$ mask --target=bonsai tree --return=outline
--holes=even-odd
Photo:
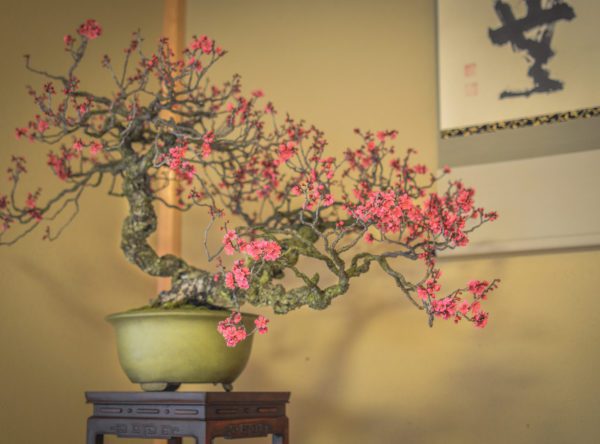
[[[226,308],[233,313],[218,327],[231,347],[248,334],[240,322],[240,305],[269,306],[280,315],[304,306],[321,310],[349,290],[352,279],[369,272],[374,263],[387,273],[408,301],[426,314],[430,326],[436,318],[468,321],[484,328],[489,315],[480,306],[499,281],[472,280],[463,287],[442,295],[435,252],[467,245],[469,233],[497,216],[474,205],[474,190],[452,180],[444,192],[435,192],[435,185],[450,170],[446,168],[439,175],[412,161],[415,150],[397,154],[393,144],[397,131],[356,131],[358,148],[348,148],[341,159],[328,155],[324,132],[290,116],[280,117],[271,102],[265,102],[260,89],[244,96],[238,74],[223,84],[210,83],[206,74],[226,53],[207,36],[194,37],[180,59],[173,53],[166,38],[159,41],[155,53],[144,53],[140,33],[134,33],[118,70],[107,55],[100,63],[114,81],[114,94],[107,96],[81,89],[77,71],[91,41],[102,35],[100,24],[89,19],[77,29],[77,36],[64,36],[64,48],[71,62],[64,74],[51,73],[34,66],[26,55],[26,68],[43,78],[41,89],[28,88],[38,111],[27,125],[16,129],[16,137],[50,145],[46,163],[63,186],[57,194],[46,197],[41,189],[21,190],[20,180],[27,170],[25,158],[14,155],[8,173],[9,187],[0,197],[0,245],[11,245],[41,227],[44,239],[55,240],[78,213],[80,200],[85,191],[108,181],[109,195],[126,200],[130,212],[122,224],[121,247],[127,259],[149,275],[171,278],[172,288],[157,295],[151,306],[168,308],[186,305]],[[209,221],[203,233],[205,251],[214,268],[204,271],[171,254],[159,256],[148,241],[157,228],[156,205],[166,205],[181,212],[199,206],[209,213]],[[423,278],[412,283],[400,271],[404,261],[420,261],[423,266]],[[307,273],[306,259],[320,262],[328,276]],[[177,202],[165,201],[160,191],[175,182],[177,189]],[[210,231],[221,228],[223,240],[217,247],[209,243]],[[258,317],[255,331],[266,332],[268,319]],[[292,276],[296,283],[292,284],[283,276]]]

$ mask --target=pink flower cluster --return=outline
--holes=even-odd
[[[498,279],[492,282],[472,280],[468,284],[466,288],[457,290],[448,296],[441,298],[437,298],[437,293],[442,289],[438,281],[441,274],[440,270],[434,270],[431,278],[427,280],[423,286],[419,286],[417,290],[419,296],[429,308],[430,312],[435,316],[444,319],[453,319],[457,324],[462,318],[473,322],[476,327],[483,328],[487,325],[489,314],[481,309],[481,300],[487,299],[486,295],[497,288]],[[470,303],[461,297],[463,294],[469,292],[473,298],[473,302]]]
[[[201,35],[200,37],[195,37],[189,45],[189,49],[192,53],[200,49],[203,54],[208,54],[212,52],[214,44],[213,40],[205,35]]]
[[[204,135],[203,139],[202,148],[202,157],[205,159],[209,157],[212,151],[212,149],[211,145],[214,141],[215,136],[213,131],[209,131],[208,133]]]
[[[259,315],[257,319],[256,318],[254,322],[257,330],[259,334],[266,334],[268,331],[267,323],[268,324],[270,320],[261,315]]]
[[[224,338],[228,347],[235,347],[240,342],[246,339],[249,335],[246,330],[245,326],[242,323],[242,315],[238,312],[233,312],[228,318],[218,323],[217,330]],[[254,321],[255,329],[249,334],[253,334],[256,330],[259,334],[266,334],[268,331],[268,326],[269,320],[260,314]]]
[[[168,155],[164,155],[160,156],[159,161],[165,161],[169,168],[174,171],[177,177],[190,185],[193,181],[196,170],[195,166],[189,161],[185,159],[186,154],[188,150],[188,143],[182,143],[184,144],[170,148]]]
[[[29,192],[25,202],[26,210],[29,216],[36,221],[39,222],[43,219],[42,214],[40,210],[37,206],[37,201],[41,193],[41,189],[39,189],[34,193]]]
[[[218,323],[217,330],[224,338],[228,347],[235,347],[240,342],[246,339],[247,335],[246,329],[241,322],[242,318],[241,314],[236,312],[231,314],[228,318]]]
[[[428,301],[435,298],[437,293],[441,290],[441,285],[437,282],[441,274],[440,270],[436,270],[432,273],[432,277],[426,280],[425,285],[420,286],[417,288],[417,292],[420,299],[424,301]]]
[[[258,261],[256,260],[275,261],[280,257],[281,253],[281,247],[277,242],[260,239],[247,243],[243,251],[250,256],[253,260]]]
[[[399,195],[395,190],[391,189],[386,191],[374,191],[362,192],[359,190],[355,190],[355,195],[358,199],[359,203],[355,205],[347,205],[346,208],[349,214],[367,225],[372,224],[376,226],[382,233],[398,233],[403,225],[412,222],[412,228],[415,230],[416,225],[422,218],[420,211],[406,194]]]
[[[304,208],[309,211],[319,207],[328,207],[334,204],[335,200],[334,196],[330,191],[330,187],[335,173],[334,168],[335,158],[331,157],[325,158],[318,158],[318,163],[317,168],[312,168],[309,174],[305,175],[304,179],[300,185],[294,185],[291,190],[292,195],[300,195],[304,194],[305,198]]]
[[[260,260],[269,261],[275,261],[281,256],[281,246],[276,242],[263,239],[259,239],[248,242],[239,237],[234,230],[228,230],[223,239],[224,250],[227,255],[231,255],[238,251],[246,254],[256,261]]]
[[[481,298],[485,299],[485,293],[490,284],[486,281],[472,280],[468,282],[468,290],[474,295]]]
[[[92,19],[87,19],[77,30],[78,34],[82,36],[86,37],[91,40],[101,36],[102,32],[102,29],[98,22]]]
[[[228,255],[232,255],[235,251],[244,253],[251,257],[254,261],[264,260],[265,261],[275,261],[281,256],[281,247],[277,242],[263,239],[259,239],[248,242],[239,237],[234,230],[228,230],[223,238],[224,252]],[[228,288],[233,289],[237,288],[244,289],[249,289],[249,283],[250,271],[245,265],[244,260],[235,260],[232,271],[225,273],[225,284]]]
[[[293,141],[288,141],[290,142],[280,144],[279,147],[279,161],[280,163],[284,163],[288,161],[288,160],[292,158],[296,151],[296,146],[297,144]]]
[[[244,266],[244,260],[240,259],[235,261],[231,272],[226,273],[225,278],[225,285],[230,289],[235,289],[236,287],[242,289],[249,289],[249,283],[248,278],[250,275],[250,270]]]
[[[52,169],[58,178],[63,181],[67,179],[71,175],[70,160],[75,156],[72,152],[64,147],[63,147],[60,154],[58,155],[52,151],[48,153],[48,158],[47,163]]]
[[[95,140],[86,145],[82,139],[75,139],[71,147],[69,148],[63,145],[58,153],[51,151],[48,154],[47,164],[51,167],[53,171],[60,180],[67,180],[71,175],[71,161],[75,159],[81,159],[84,161],[87,160],[81,156],[84,148],[88,147],[92,160],[94,160],[99,153],[103,151],[104,147],[103,143],[97,140]]]
[[[419,238],[425,240],[432,238],[446,241],[451,247],[467,245],[469,239],[465,231],[468,219],[481,218],[485,220],[493,220],[497,217],[495,213],[484,213],[482,209],[473,207],[473,200],[474,190],[463,186],[460,182],[453,183],[454,191],[441,196],[436,193],[429,193],[424,200],[422,205],[417,204],[414,198],[410,197],[408,193],[395,187],[384,190],[373,190],[365,183],[353,190],[357,202],[346,201],[345,208],[349,215],[360,221],[366,226],[374,225],[382,234],[394,234],[402,232],[407,243]]]

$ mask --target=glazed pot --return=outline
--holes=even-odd
[[[188,307],[175,309],[147,308],[114,314],[106,317],[116,330],[119,361],[126,374],[132,382],[141,384],[142,390],[151,391],[176,390],[181,383],[209,383],[222,384],[226,390],[230,390],[232,382],[241,374],[250,356],[253,334],[233,348],[226,346],[224,339],[217,331],[217,323],[230,315],[230,311],[220,310],[213,310],[201,307]],[[252,331],[255,314],[243,314],[243,321],[247,331]]]

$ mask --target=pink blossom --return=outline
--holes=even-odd
[[[432,277],[426,280],[425,285],[417,287],[417,292],[420,298],[426,301],[431,298],[435,298],[437,293],[441,290],[441,286],[438,282],[440,275],[440,270],[434,270]]]
[[[176,170],[180,167],[182,163],[182,159],[183,159],[187,151],[187,144],[182,146],[176,146],[169,149],[169,157],[167,161],[168,165],[171,169]]]
[[[55,95],[56,93],[56,91],[52,82],[48,82],[44,84],[44,90],[47,94],[51,95]]]
[[[431,305],[434,315],[441,317],[444,319],[448,319],[454,316],[456,312],[456,302],[452,297],[447,297],[440,300],[432,299],[431,301]]]
[[[264,92],[260,89],[258,89],[251,92],[252,96],[259,98],[264,96]]]
[[[74,38],[70,35],[65,35],[63,38],[64,43],[67,48],[71,47],[72,46],[74,42]]]
[[[332,205],[334,203],[334,199],[332,195],[330,194],[326,194],[323,200],[323,206],[327,207]]]
[[[185,160],[182,164],[180,169],[176,171],[177,174],[179,178],[184,180],[189,184],[191,184],[193,180],[196,171],[196,167],[190,162]]]
[[[98,37],[102,34],[102,29],[100,25],[94,19],[89,19],[79,27],[77,33],[89,39],[94,39]]]
[[[244,289],[248,289],[249,287],[248,277],[250,274],[250,270],[246,267],[244,267],[244,260],[235,260],[232,271],[234,279],[235,279],[235,283],[239,288]]]
[[[48,121],[41,119],[37,121],[37,130],[41,133],[45,132],[49,127]]]
[[[169,149],[168,157],[166,155],[166,162],[169,167],[180,179],[185,180],[189,185],[193,181],[196,170],[195,166],[189,161],[184,159],[188,149],[187,143],[185,143],[180,146],[176,146]]]
[[[252,241],[247,244],[245,248],[245,253],[250,256],[253,260],[259,260],[261,256],[262,250],[259,245],[258,241]]]
[[[101,151],[102,151],[103,147],[102,143],[98,141],[93,141],[90,145],[90,150],[91,154],[95,156],[96,155]]]
[[[227,288],[231,289],[235,289],[235,280],[232,272],[228,272],[225,276],[225,284]]]
[[[295,153],[295,151],[296,143],[292,141],[289,142],[280,144],[279,147],[279,160],[284,163],[292,157]]]
[[[427,168],[425,165],[419,164],[414,166],[414,169],[417,174],[424,174],[427,172]]]
[[[211,144],[213,143],[215,139],[215,135],[213,131],[208,131],[203,137],[203,141],[207,143]]]
[[[206,142],[205,141],[202,145],[202,157],[205,159],[209,157],[212,152],[212,149],[210,144]]]
[[[85,145],[81,139],[76,139],[72,146],[73,150],[78,151],[76,152],[81,152]]]
[[[188,62],[188,66],[190,66],[197,72],[201,72],[203,68],[203,67],[200,60],[196,59],[195,57],[191,57]]]
[[[456,200],[456,202],[459,206],[464,212],[469,212],[473,207],[473,197],[475,193],[475,190],[471,188],[466,188],[459,182],[455,182],[458,189]]]
[[[259,315],[257,319],[254,320],[255,325],[259,334],[266,334],[268,331],[267,323],[268,324],[270,320],[261,315]]]
[[[202,151],[202,157],[205,158],[209,157],[212,151],[212,147],[211,146],[215,139],[215,136],[213,131],[209,131],[203,136]]]
[[[28,133],[28,132],[27,128],[16,128],[15,131],[15,136],[17,139],[18,140],[27,135]]]
[[[246,328],[242,325],[238,325],[241,321],[241,313],[232,313],[229,317],[222,321],[218,322],[217,330],[224,338],[228,347],[234,347],[240,342],[246,339],[247,335]]]
[[[238,241],[238,237],[236,232],[233,230],[227,230],[227,231],[222,241],[222,242],[224,246],[224,250],[227,255],[232,255],[235,251],[236,248],[233,243]]]
[[[484,328],[487,324],[489,316],[488,312],[480,311],[479,312],[475,314],[473,318],[473,322],[474,322],[476,327],[480,328]]]
[[[410,210],[415,206],[409,196],[406,193],[399,197],[398,201],[399,207],[403,210]]]
[[[203,53],[207,54],[211,52],[213,47],[213,40],[205,35],[201,35],[200,37],[194,39],[190,45],[190,49],[193,51],[200,49]]]
[[[497,212],[493,211],[485,214],[485,218],[490,221],[494,221],[497,220],[498,216]]]
[[[470,292],[474,295],[478,297],[482,296],[489,285],[489,282],[486,281],[472,280],[468,282],[468,288]]]
[[[26,201],[26,206],[27,208],[32,209],[36,208],[37,195],[30,193],[28,193]]]
[[[230,326],[225,326],[221,328],[220,332],[224,338],[228,347],[234,347],[240,342],[246,339],[247,335],[246,330],[242,327],[236,327],[232,325],[228,325]]]
[[[263,259],[266,261],[272,261],[276,260],[280,257],[281,253],[281,249],[280,245],[276,242],[271,241],[267,241],[263,248]]]
[[[157,66],[159,60],[157,56],[154,53],[149,60],[148,58],[145,62],[145,66],[150,70],[151,70]]]
[[[213,41],[209,38],[205,36],[203,36],[201,44],[201,49],[204,53],[208,53],[207,54],[211,52],[213,47]]]
[[[248,243],[245,247],[244,251],[254,260],[258,260],[262,259],[266,261],[272,261],[276,260],[280,257],[281,251],[281,247],[277,242],[260,239]]]
[[[43,219],[42,216],[41,212],[36,208],[28,210],[28,213],[32,218],[38,222],[39,222]]]
[[[374,242],[374,238],[372,234],[367,232],[364,236],[364,240],[369,244],[372,244]]]
[[[48,155],[48,159],[47,163],[53,170],[60,180],[66,180],[70,175],[70,170],[66,164],[64,157],[59,157],[51,151]]]
[[[461,301],[458,307],[458,311],[464,315],[466,315],[468,312],[470,308],[470,305],[468,301],[464,300],[462,301]]]

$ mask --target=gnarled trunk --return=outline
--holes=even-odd
[[[183,259],[171,254],[159,256],[148,242],[150,235],[156,231],[157,219],[152,200],[152,192],[150,186],[150,179],[146,173],[146,168],[140,167],[139,162],[132,162],[124,172],[123,192],[127,198],[129,206],[129,214],[123,223],[122,232],[121,248],[129,261],[151,276],[172,278],[172,288],[159,294],[153,305],[163,306],[168,305],[174,306],[189,303],[197,305],[213,305],[226,306],[231,305],[231,301],[224,297],[214,282],[210,273],[196,268],[186,263]]]

